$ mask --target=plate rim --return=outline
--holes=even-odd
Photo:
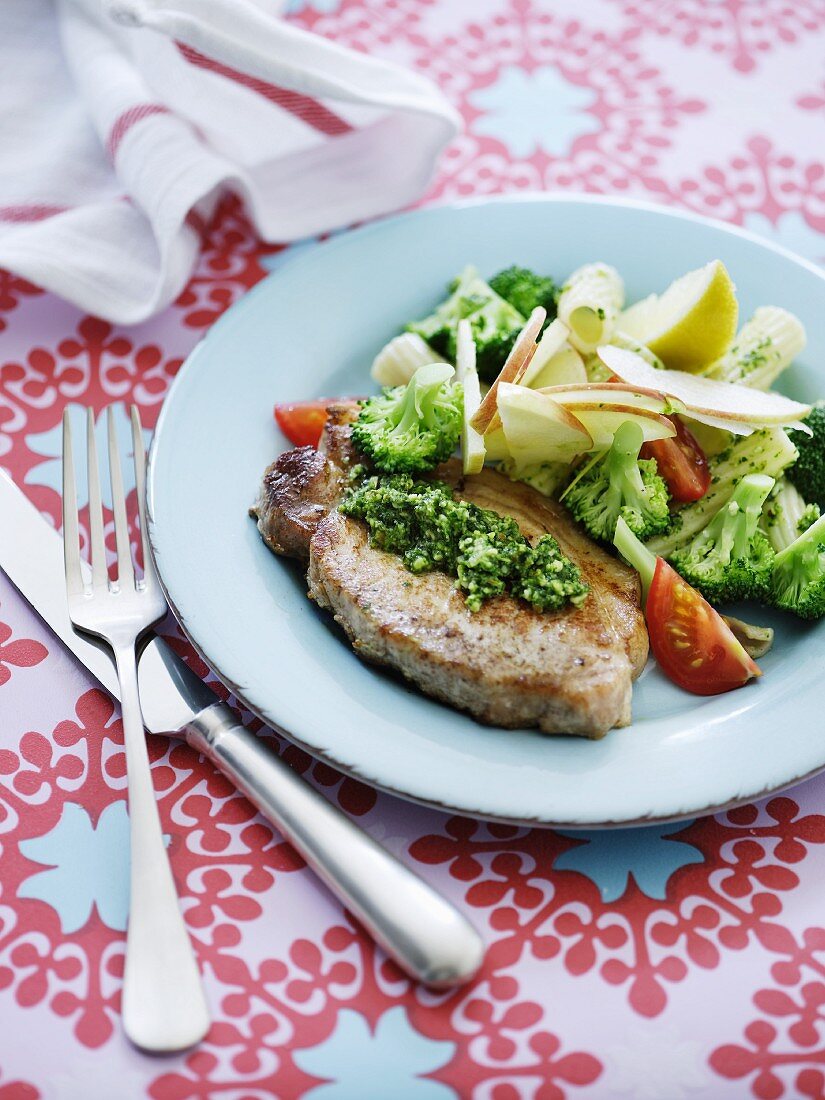
[[[399,222],[415,221],[433,214],[482,206],[540,203],[558,205],[585,204],[644,211],[672,219],[705,225],[728,235],[740,237],[797,265],[825,285],[825,270],[799,254],[748,229],[719,219],[641,199],[586,193],[551,193],[527,191],[518,193],[470,197],[454,201],[438,202],[392,214],[342,231],[327,239],[308,238],[317,246],[292,258],[287,254],[282,265],[265,276],[233,304],[207,329],[186,357],[165,396],[153,434],[147,463],[146,486],[147,534],[163,592],[181,630],[205,664],[245,708],[275,732],[308,753],[312,757],[369,786],[409,802],[446,813],[509,825],[594,831],[666,824],[722,812],[783,792],[825,771],[825,757],[815,768],[753,792],[670,814],[656,814],[592,821],[532,816],[513,816],[454,805],[403,790],[360,772],[356,766],[342,762],[334,754],[307,742],[281,724],[266,708],[253,703],[238,684],[224,674],[188,625],[167,586],[158,558],[162,558],[155,507],[157,455],[173,393],[190,372],[212,335],[226,323],[235,323],[247,304],[263,294],[271,278],[315,262],[320,247],[326,254],[348,246],[352,239],[367,237]]]

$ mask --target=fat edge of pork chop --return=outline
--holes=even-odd
[[[591,591],[583,607],[543,613],[507,596],[487,601],[477,613],[469,612],[451,578],[439,573],[411,575],[396,556],[371,548],[364,526],[334,511],[346,483],[346,465],[352,461],[347,424],[352,417],[351,409],[336,406],[323,442],[324,454],[303,447],[283,455],[267,470],[255,513],[263,538],[273,550],[308,561],[309,595],[334,614],[362,658],[396,669],[426,693],[470,713],[480,721],[508,728],[536,726],[544,731],[597,737],[629,721],[632,683],[647,658],[647,636],[639,608],[639,589],[636,575],[586,537],[559,506],[521,483],[514,483],[489,469],[464,480],[458,462],[447,462],[435,472],[467,500],[512,516],[530,539],[549,531],[581,569]]]

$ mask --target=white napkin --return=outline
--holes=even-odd
[[[278,3],[265,0],[1,0],[0,11],[0,265],[104,318],[125,323],[141,321],[171,302],[185,285],[198,254],[201,232],[224,188],[240,192],[260,234],[268,241],[292,241],[398,208],[416,199],[430,179],[438,153],[458,130],[456,112],[425,78],[394,65],[356,53],[278,20]]]

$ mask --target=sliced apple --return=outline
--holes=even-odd
[[[483,435],[495,430],[500,424],[496,419],[496,404],[499,385],[505,383],[516,384],[523,376],[537,348],[537,340],[546,319],[546,310],[538,306],[533,312],[517,338],[498,377],[491,386],[472,418],[471,423],[476,430]]]
[[[614,383],[590,383],[544,387],[539,391],[547,394],[559,403],[566,406],[576,403],[603,403],[609,406],[619,403],[623,405],[630,405],[663,414],[669,414],[684,411],[685,407],[682,402],[670,395],[658,390],[621,382]]]
[[[588,379],[584,361],[579,353],[566,342],[559,351],[534,374],[533,370],[538,353],[534,357],[526,374],[522,379],[522,384],[538,390],[551,386],[561,385],[586,384]]]
[[[488,434],[483,437],[485,448],[487,461],[496,462],[500,461],[511,460],[512,456],[508,447],[503,428],[499,427],[498,429]]]
[[[565,324],[557,318],[547,326],[539,339],[534,353],[528,365],[520,378],[515,380],[523,385],[535,388],[535,379],[544,369],[551,360],[562,350],[566,343],[569,335],[569,330]]]
[[[692,423],[701,425],[706,428],[712,430],[744,437],[748,436],[759,430],[759,426],[741,421],[711,416],[690,410],[689,417]],[[806,430],[805,426],[801,421],[789,426]],[[711,453],[702,445],[706,455]]]
[[[621,424],[629,420],[638,423],[642,430],[644,442],[673,437],[676,433],[674,423],[667,417],[656,412],[636,406],[617,404],[610,405],[603,403],[581,402],[562,406],[579,421],[593,439],[593,448],[602,449],[610,446],[616,431]]]
[[[484,438],[469,422],[481,404],[480,384],[476,368],[476,349],[470,324],[466,318],[459,322],[457,333],[456,368],[457,380],[463,385],[463,415],[461,437],[461,453],[464,475],[480,473],[485,460],[485,449]]]
[[[716,380],[678,370],[656,369],[634,352],[610,346],[603,346],[598,349],[598,356],[614,374],[636,387],[654,387],[680,400],[690,417],[717,427],[737,423],[748,429],[763,427],[798,427],[802,419],[810,413],[811,406],[794,401],[777,393],[758,390],[748,386]]]
[[[498,410],[507,447],[518,468],[544,462],[564,462],[591,449],[593,442],[590,434],[578,419],[551,398],[522,386],[503,382],[499,387]]]

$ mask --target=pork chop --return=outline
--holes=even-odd
[[[531,541],[549,532],[580,569],[591,590],[582,607],[542,612],[508,595],[487,600],[478,612],[470,612],[451,578],[437,572],[414,576],[397,556],[371,547],[364,524],[335,510],[347,483],[347,468],[357,460],[349,445],[350,406],[334,406],[319,452],[305,446],[283,454],[265,472],[259,500],[252,510],[264,540],[273,551],[307,562],[309,596],[333,614],[362,658],[397,670],[426,693],[489,724],[509,728],[537,727],[545,732],[576,734],[596,738],[630,721],[632,684],[647,659],[648,641],[641,610],[638,577],[587,537],[558,503],[489,469],[465,478],[456,459],[443,464],[433,475],[451,485],[461,498],[512,517]]]

